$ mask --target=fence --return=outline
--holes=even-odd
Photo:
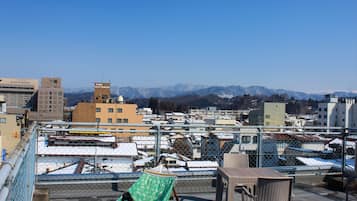
[[[35,170],[38,160],[44,157],[35,154],[39,136],[63,135],[69,132],[85,134],[108,133],[118,136],[118,139],[132,141],[134,136],[139,135],[149,136],[150,143],[140,147],[137,141],[137,147],[141,152],[141,156],[132,159],[136,160],[153,157],[152,161],[148,160],[142,167],[136,168],[139,170],[143,168],[153,167],[162,155],[174,157],[174,163],[167,164],[178,174],[178,192],[204,192],[215,191],[211,184],[215,176],[215,171],[208,170],[208,166],[189,167],[187,161],[211,161],[221,165],[224,153],[239,152],[249,154],[250,167],[271,167],[287,174],[296,176],[317,175],[340,175],[351,170],[355,145],[357,129],[350,129],[335,127],[306,127],[302,128],[292,127],[231,126],[197,125],[187,125],[115,124],[67,123],[45,123],[38,127],[33,127],[30,134],[25,136],[9,161],[5,162],[1,168],[0,185],[1,189],[0,200],[32,200],[35,182]],[[94,194],[98,192],[90,192],[91,188],[102,188],[103,192],[109,189],[114,189],[112,193],[114,197],[118,195],[117,191],[126,189],[141,174],[130,172],[115,172],[106,170],[106,168],[96,164],[96,160],[91,157],[86,157],[85,162],[98,170],[88,174],[69,174],[55,175],[38,173],[36,185],[48,187],[52,185],[53,189],[66,189],[70,192],[69,196],[73,196],[73,189],[79,189],[79,196]],[[109,126],[119,129],[105,129]],[[133,127],[146,129],[133,130]],[[55,190],[51,190],[51,195],[55,194]],[[88,185],[92,185],[87,193]],[[125,133],[125,137],[120,136]],[[77,162],[81,162],[79,157]]]
[[[1,190],[0,199],[2,201],[28,201],[32,200],[32,196],[34,191],[35,185],[35,166],[36,136],[37,128],[33,127],[29,133],[25,135],[11,156],[8,161],[3,162],[3,166],[1,168],[0,186]]]
[[[332,174],[341,173],[347,167],[355,147],[348,144],[349,139],[354,141],[356,136],[356,129],[347,129],[340,127],[295,127],[239,126],[230,126],[171,124],[158,125],[152,124],[127,124],[83,123],[44,123],[40,131],[43,135],[62,135],[68,132],[77,133],[93,132],[102,133],[109,133],[118,136],[119,139],[126,141],[136,142],[139,151],[144,152],[150,156],[154,156],[155,160],[150,163],[145,164],[145,167],[154,166],[159,159],[164,154],[176,154],[179,160],[206,161],[214,161],[221,165],[224,153],[235,152],[245,153],[249,155],[250,167],[275,167],[281,171],[285,171],[291,174],[297,174],[297,171],[316,168],[320,170],[328,170],[327,174]],[[132,137],[137,135],[147,135],[152,137],[150,142],[140,142]],[[172,162],[171,167],[178,167],[179,165]],[[143,143],[142,147],[139,143]]]

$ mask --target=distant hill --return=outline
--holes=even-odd
[[[312,99],[315,100],[320,100],[324,98],[324,94],[312,94],[308,93],[289,90],[281,89],[271,89],[261,86],[251,86],[247,87],[237,86],[207,86],[199,85],[177,84],[177,85],[166,87],[147,88],[123,87],[117,87],[113,86],[111,90],[114,95],[119,94],[123,96],[127,99],[135,99],[155,97],[162,98],[167,98],[181,96],[197,95],[199,96],[216,95],[223,98],[230,98],[238,96],[248,95],[255,96],[270,96],[275,94],[286,95],[295,99],[302,100]],[[89,101],[92,96],[91,90],[87,88],[81,89],[65,89],[66,92],[65,95],[67,97],[68,105],[72,105],[81,100],[85,100]],[[340,97],[357,97],[357,93],[353,92],[345,92],[340,91],[331,93]]]

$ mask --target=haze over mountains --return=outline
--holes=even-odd
[[[238,85],[224,86],[210,86],[198,85],[182,84],[172,85],[174,86],[148,88],[140,87],[120,87],[112,86],[111,88],[112,94],[121,95],[128,99],[141,98],[160,97],[171,97],[187,95],[197,95],[202,96],[212,94],[216,95],[221,97],[230,98],[237,96],[241,96],[246,94],[253,95],[270,96],[274,94],[285,94],[296,99],[310,99],[319,100],[323,99],[325,94],[309,93],[302,92],[290,90],[280,89],[272,89],[261,86],[255,86],[243,87]],[[353,92],[339,91],[331,93],[339,97],[357,97],[357,93]],[[75,89],[65,89],[66,93],[84,93],[93,91],[93,88],[79,88]]]

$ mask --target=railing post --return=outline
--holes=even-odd
[[[256,167],[261,167],[262,165],[262,159],[263,155],[262,150],[263,143],[261,142],[263,142],[262,137],[262,127],[260,126],[258,127],[257,140],[257,150],[256,163]]]
[[[346,152],[346,142],[348,134],[348,128],[344,128],[342,131],[342,143],[341,158],[342,158],[341,163],[342,179],[342,184],[344,185],[345,168],[346,164],[346,156],[345,158]]]
[[[159,161],[161,152],[160,148],[161,144],[161,137],[160,124],[157,124],[156,127],[157,131],[155,137],[155,155],[156,163],[160,162]]]

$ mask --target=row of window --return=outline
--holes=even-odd
[[[126,118],[122,119],[118,118],[116,119],[116,123],[128,123],[128,119]],[[112,118],[108,118],[107,121],[107,123],[113,123],[113,119]],[[96,118],[96,122],[101,122],[101,118]]]
[[[247,144],[251,143],[251,140],[252,137],[250,136],[242,136],[241,141],[242,144]],[[253,136],[253,143],[252,141],[252,143],[255,144],[257,143],[257,136]]]
[[[324,109],[321,108],[317,109],[321,112],[323,109],[326,113],[327,112],[327,108],[322,108]]]
[[[116,112],[118,113],[122,113],[123,111],[123,109],[121,108],[116,108]],[[111,113],[115,112],[114,111],[114,108],[108,108],[108,112]],[[101,108],[96,108],[96,112],[101,112]]]

